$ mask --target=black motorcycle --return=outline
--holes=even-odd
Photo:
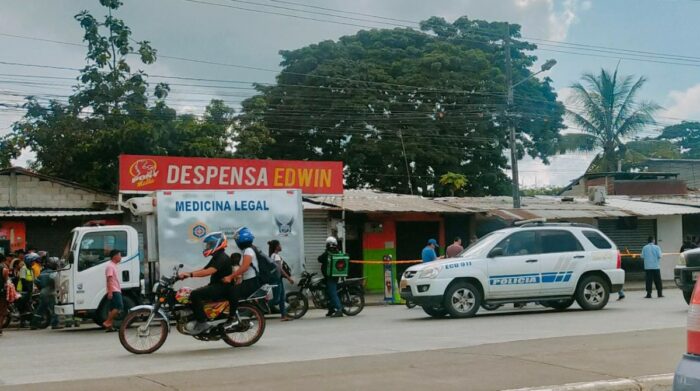
[[[240,301],[232,325],[228,325],[229,301],[211,302],[205,304],[204,310],[208,318],[209,329],[197,335],[192,335],[189,331],[195,322],[192,306],[189,299],[191,288],[181,288],[176,291],[173,286],[178,280],[178,272],[184,265],[180,265],[174,269],[173,277],[163,277],[152,287],[155,295],[154,305],[142,305],[134,307],[124,319],[119,330],[119,339],[124,348],[133,354],[148,354],[157,351],[164,343],[170,331],[170,320],[176,321],[176,328],[180,333],[192,336],[200,341],[214,341],[221,340],[233,347],[243,347],[255,344],[263,335],[265,328],[264,308],[267,308],[267,301],[272,298],[272,286],[265,285],[246,299]]]
[[[309,297],[317,309],[324,309],[328,308],[328,299],[325,278],[315,273],[303,272],[298,284],[300,290],[296,292],[291,292],[286,295],[288,315],[296,319],[303,317],[309,309]],[[342,306],[342,312],[348,316],[354,316],[358,314],[363,310],[365,302],[363,284],[364,278],[351,278],[339,281],[337,290]]]
[[[13,323],[21,323],[22,317],[24,316],[28,322],[31,321],[37,307],[38,309],[40,295],[37,291],[36,293],[32,293],[32,297],[29,306],[29,312],[25,314],[22,314],[19,309],[17,301],[16,301],[8,305],[8,311],[3,323],[2,328],[7,328]],[[41,320],[35,323],[35,327],[42,329],[46,328],[50,325],[51,315],[48,309],[41,314]]]

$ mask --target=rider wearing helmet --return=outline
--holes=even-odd
[[[326,287],[329,300],[328,307],[327,317],[343,317],[342,308],[337,291],[337,287],[338,279],[327,274],[327,270],[329,259],[331,254],[339,253],[337,238],[331,236],[326,239],[326,251],[318,257],[318,260],[322,266],[321,270],[326,280]]]
[[[242,256],[239,267],[223,279],[228,285],[242,276],[242,281],[238,284],[234,285],[229,298],[230,312],[230,320],[226,326],[228,328],[236,325],[235,315],[239,300],[247,297],[254,293],[260,286],[258,276],[259,264],[253,244],[255,238],[252,232],[246,227],[242,227],[235,232],[233,237],[236,244],[242,252]]]
[[[202,241],[204,245],[203,255],[211,258],[204,268],[190,272],[181,272],[179,275],[180,279],[211,276],[209,285],[193,290],[190,296],[196,324],[187,330],[192,334],[196,335],[206,331],[209,327],[204,309],[204,305],[205,301],[214,301],[226,299],[230,294],[230,287],[222,282],[224,278],[232,273],[232,263],[225,251],[228,243],[225,234],[221,232],[213,232],[205,236]]]

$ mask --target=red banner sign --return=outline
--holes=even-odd
[[[122,155],[119,159],[120,169],[120,192],[131,193],[145,193],[157,190],[186,190],[199,189],[218,190],[241,189],[301,189],[303,194],[309,195],[328,194],[343,194],[343,162],[323,161],[296,161],[174,157],[165,156]]]

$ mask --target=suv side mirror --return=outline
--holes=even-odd
[[[504,255],[504,251],[503,249],[499,247],[496,247],[492,249],[488,255],[489,258],[493,258],[497,257],[502,256]]]

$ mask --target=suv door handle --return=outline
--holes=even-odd
[[[539,261],[536,259],[529,259],[531,260],[527,260],[526,263],[535,263]]]
[[[586,257],[583,255],[577,255],[572,258],[576,259],[583,259]]]

